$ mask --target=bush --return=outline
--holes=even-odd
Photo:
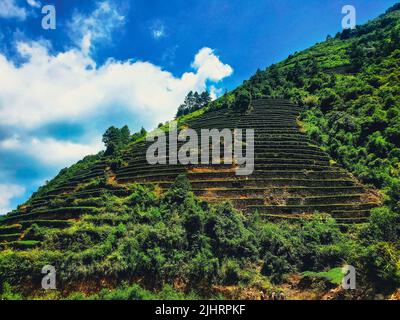
[[[249,109],[251,102],[251,96],[250,92],[245,89],[240,89],[236,94],[235,102],[234,107],[237,110],[243,113],[244,112],[248,109]]]
[[[400,285],[400,251],[393,244],[385,242],[379,242],[379,243],[369,246],[366,251],[360,258],[363,263],[362,267],[365,271],[371,282],[375,284],[379,289],[387,291],[397,287]]]
[[[99,294],[93,297],[96,300],[155,300],[155,295],[136,284],[129,286],[125,284],[121,287],[117,289],[111,290],[107,289],[103,289]]]
[[[376,208],[371,211],[371,215],[369,219],[369,224],[363,232],[362,236],[372,241],[396,242],[400,240],[400,214],[395,212],[391,210],[387,207],[379,207],[381,208]]]

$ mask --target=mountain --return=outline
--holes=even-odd
[[[377,293],[389,297],[400,284],[400,218],[399,213],[400,187],[400,6],[396,5],[378,18],[353,30],[346,30],[263,71],[259,71],[241,86],[196,111],[177,118],[178,127],[201,133],[201,129],[254,129],[255,165],[253,175],[237,176],[238,164],[197,165],[149,164],[145,157],[151,143],[146,141],[144,130],[131,136],[128,128],[110,128],[103,137],[107,151],[86,158],[63,170],[16,210],[0,219],[0,274],[3,298],[47,296],[40,290],[41,268],[46,265],[55,265],[59,280],[55,298],[75,297],[88,298],[158,298],[199,297],[258,298],[258,292],[282,292],[292,298],[297,296],[287,286],[302,288],[321,282],[322,291],[310,294],[310,298],[329,296],[339,298],[374,298]],[[342,264],[354,265],[360,276],[357,291],[329,291],[336,286]],[[168,134],[169,123],[158,128]],[[243,146],[246,152],[249,147],[247,139]]]

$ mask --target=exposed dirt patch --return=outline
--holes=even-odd
[[[391,296],[389,300],[400,300],[400,289],[397,289],[396,292],[394,292]]]
[[[287,200],[290,195],[286,188],[279,189],[267,188],[264,192],[264,201],[265,205],[286,205],[287,201]]]
[[[196,168],[192,168],[188,169],[188,173],[216,173],[220,172],[227,173],[233,173],[236,171],[237,167],[231,167],[224,169],[217,169],[210,167],[194,167]]]
[[[361,197],[360,199],[362,202],[371,203],[381,204],[383,201],[383,195],[377,190],[372,189],[368,189]]]

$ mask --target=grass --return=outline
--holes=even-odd
[[[302,273],[301,275],[305,277],[309,277],[324,278],[331,282],[332,283],[338,285],[342,283],[343,276],[342,269],[341,267],[337,267],[325,272],[315,272],[307,271]]]

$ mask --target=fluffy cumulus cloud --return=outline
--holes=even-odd
[[[204,79],[208,79],[215,82],[219,81],[224,78],[229,76],[233,73],[233,69],[229,65],[223,64],[215,54],[213,50],[209,48],[202,48],[196,55],[192,66],[198,70],[198,75]]]
[[[10,19],[14,18],[20,20],[25,20],[28,14],[27,10],[23,7],[18,5],[17,1],[15,0],[1,0],[0,3],[0,18]]]
[[[118,106],[134,113],[140,112],[142,116],[152,119],[154,124],[167,119],[171,117],[187,92],[191,90],[201,91],[205,89],[207,81],[218,82],[232,73],[232,69],[229,65],[223,64],[210,48],[202,48],[195,57],[193,64],[195,72],[186,72],[180,77],[176,77],[171,73],[151,63],[142,61],[120,61],[110,60],[102,66],[97,66],[94,60],[87,56],[80,50],[74,49],[54,55],[50,54],[45,44],[36,42],[19,42],[17,46],[18,53],[27,60],[22,65],[16,66],[4,56],[0,54],[0,121],[0,125],[33,128],[53,122],[66,120],[85,121],[90,117]]]
[[[0,215],[4,214],[10,211],[11,211],[11,205],[10,203],[13,198],[21,196],[24,192],[25,188],[21,186],[13,184],[0,184]]]
[[[97,153],[102,147],[100,139],[89,144],[84,144],[74,143],[70,141],[61,141],[51,138],[30,138],[24,139],[16,135],[0,141],[0,150],[11,152],[15,152],[35,159],[45,165],[56,166],[60,168],[64,167],[78,161],[87,155]]]

